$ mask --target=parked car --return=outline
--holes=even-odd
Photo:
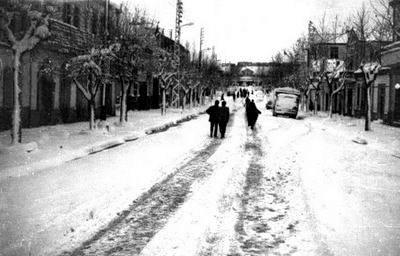
[[[285,87],[283,88],[278,88],[274,90],[274,97],[273,108],[272,113],[273,111],[273,116],[282,115],[287,115],[292,118],[296,118],[298,113],[300,98],[300,91],[297,90],[292,88]]]

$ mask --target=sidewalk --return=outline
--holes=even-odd
[[[181,110],[182,109],[167,109],[167,115],[161,116],[160,109],[144,111],[130,111],[127,123],[123,126],[118,125],[119,117],[111,117],[106,120],[110,125],[110,130],[105,128],[92,131],[88,131],[88,122],[83,122],[68,124],[63,124],[52,126],[44,126],[36,128],[23,129],[22,134],[22,140],[24,144],[30,144],[35,149],[31,152],[26,152],[26,150],[11,150],[3,145],[8,145],[10,138],[9,131],[0,132],[0,181],[9,177],[18,177],[26,175],[31,175],[44,169],[54,167],[66,162],[76,159],[116,146],[135,140],[147,135],[163,131],[182,122],[187,121],[203,113],[209,104],[197,108]]]
[[[400,128],[395,127],[383,124],[381,120],[376,120],[371,123],[371,131],[364,131],[365,120],[362,118],[356,118],[334,114],[330,119],[328,113],[323,112],[319,112],[317,116],[310,113],[301,113],[301,116],[305,117],[306,121],[310,122],[313,126],[317,128],[348,140],[366,140],[366,146],[387,153],[396,157],[400,158]]]

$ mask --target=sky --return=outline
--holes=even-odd
[[[267,62],[279,51],[292,46],[300,36],[307,33],[308,21],[313,20],[316,24],[323,15],[332,16],[336,13],[345,18],[362,5],[363,0],[240,0],[182,0],[184,10],[183,23],[194,22],[194,26],[182,27],[181,43],[189,42],[198,52],[200,37],[200,28],[204,27],[204,48],[214,47],[218,58],[222,62],[236,62],[240,61]],[[164,28],[168,36],[170,31],[175,25],[176,0],[129,0],[128,5],[132,7],[137,6],[146,9],[149,15],[160,21],[160,27]],[[119,3],[127,0],[111,0],[112,2]]]

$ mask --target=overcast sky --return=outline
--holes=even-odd
[[[325,13],[330,14],[337,13],[344,17],[360,6],[364,0],[241,0],[182,0],[184,9],[183,23],[194,22],[194,26],[182,27],[182,43],[188,42],[195,45],[197,51],[199,47],[200,28],[205,27],[205,47],[215,47],[218,58],[221,62],[253,61],[270,61],[271,57],[279,51],[294,44],[297,38],[306,33],[309,20],[317,21]],[[176,0],[128,0],[130,6],[138,6],[146,9],[150,15],[160,21],[160,26],[164,28],[166,32],[174,28]],[[111,0],[118,3],[125,0]]]

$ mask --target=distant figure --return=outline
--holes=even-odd
[[[216,100],[214,105],[210,107],[206,110],[206,112],[209,116],[210,128],[210,137],[217,137],[218,128],[219,120],[219,107],[219,102],[220,101]]]
[[[237,98],[241,97],[240,96],[241,88],[237,93]]]
[[[224,101],[224,93],[222,93],[221,98],[221,102]]]
[[[258,110],[254,102],[254,100],[252,100],[252,101],[248,103],[248,107],[246,107],[246,111],[248,123],[248,126],[253,130],[255,125],[258,118],[258,115],[261,114],[261,111]]]
[[[222,107],[220,107],[219,122],[219,126],[220,130],[221,138],[225,138],[225,134],[227,125],[229,121],[229,117],[230,113],[229,114],[229,109],[230,108],[226,107],[226,102],[224,101],[222,101]]]
[[[234,92],[232,96],[233,98],[234,103],[236,100],[236,92]]]

